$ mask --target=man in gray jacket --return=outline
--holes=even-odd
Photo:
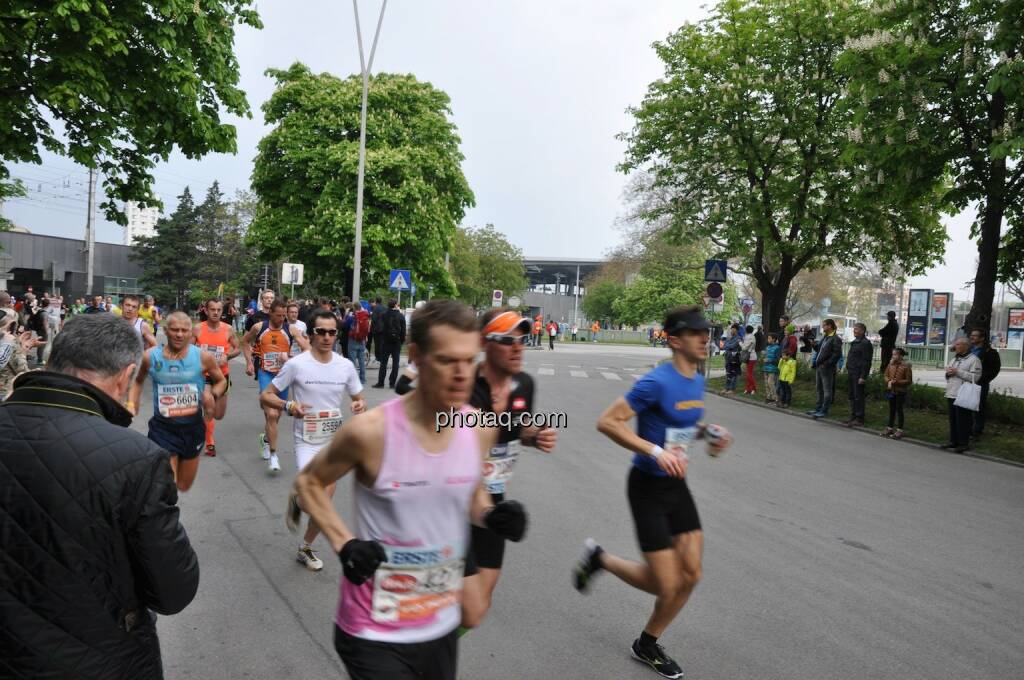
[[[815,409],[806,413],[817,419],[826,417],[834,397],[835,382],[838,364],[842,356],[842,341],[836,333],[837,327],[834,320],[826,319],[822,324],[823,337],[816,345],[816,354],[813,364],[816,370],[817,405]]]
[[[851,418],[844,423],[847,427],[863,426],[865,421],[866,391],[866,381],[871,369],[874,348],[872,344],[866,337],[866,326],[862,323],[856,323],[853,328],[854,339],[849,346],[845,365],[849,380],[848,385],[848,392],[851,409]]]

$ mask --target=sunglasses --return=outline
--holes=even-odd
[[[329,329],[318,327],[313,329],[313,334],[320,336],[335,336],[339,333],[337,329]]]
[[[494,334],[487,336],[487,340],[504,346],[525,345],[528,339],[528,337],[524,335],[520,336],[515,336],[493,335]]]

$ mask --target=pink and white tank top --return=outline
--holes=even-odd
[[[447,449],[435,455],[424,450],[414,437],[400,397],[384,403],[386,429],[384,449],[378,476],[372,488],[354,482],[355,532],[359,539],[379,541],[389,557],[369,581],[357,587],[342,576],[336,623],[346,633],[364,639],[396,643],[415,643],[438,639],[455,629],[461,621],[461,596],[464,562],[469,536],[469,507],[481,479],[482,461],[478,434],[471,428],[456,429]]]

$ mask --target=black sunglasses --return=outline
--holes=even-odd
[[[328,335],[326,336],[335,336],[339,333],[337,329],[329,329],[318,327],[313,329],[313,334],[320,336]]]
[[[520,336],[490,335],[486,339],[488,340],[504,346],[525,345],[528,339],[525,335]]]

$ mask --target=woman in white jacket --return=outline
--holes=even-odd
[[[982,373],[981,361],[970,350],[970,345],[966,337],[958,337],[954,343],[955,354],[945,372],[947,383],[945,394],[949,405],[950,440],[943,447],[961,453],[969,448],[969,438],[972,427],[972,411],[955,405],[955,401],[961,386],[966,382],[977,383]]]
[[[753,326],[745,326],[745,334],[741,342],[740,349],[740,359],[745,363],[746,369],[746,382],[744,390],[745,394],[756,394],[755,368],[757,360],[756,345],[756,339]]]

